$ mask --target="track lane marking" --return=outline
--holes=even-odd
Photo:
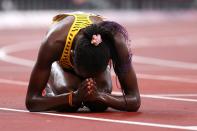
[[[132,46],[135,48],[139,48],[156,47],[162,47],[177,46],[175,47],[179,46],[183,46],[182,47],[190,45],[188,46],[191,46],[196,45],[196,41],[197,41],[196,37],[195,32],[192,32],[185,34],[184,37],[180,36],[171,36],[167,35],[169,36],[151,37],[147,37],[139,38],[132,40],[133,42]],[[165,33],[168,34],[168,32]],[[159,41],[159,45],[158,43]],[[172,44],[173,42],[173,46]]]
[[[171,100],[179,101],[190,102],[197,102],[197,99],[193,99],[179,98],[170,96],[169,98],[169,95],[171,94],[166,94],[166,97],[164,93],[161,97],[161,95],[153,94],[142,94],[139,96],[146,98],[156,99]],[[15,85],[26,86],[26,87],[28,86],[28,82],[22,81],[11,80],[5,79],[0,78],[0,83],[7,84]],[[114,92],[113,90],[112,94],[119,95],[123,94],[120,92]],[[177,96],[180,94],[176,94]],[[189,95],[191,94],[187,94],[185,95]],[[194,95],[193,93],[192,95]],[[197,94],[196,95],[197,97]]]
[[[155,94],[150,94],[152,95],[148,94],[142,94],[139,96],[146,98],[156,99],[171,100],[177,101],[188,102],[192,102],[197,103],[197,99],[190,99],[184,98],[180,98],[173,96],[169,96],[171,97],[167,96],[171,94],[166,94],[166,97],[164,93],[163,95],[164,96],[162,96]],[[121,92],[112,92],[112,93],[117,95],[121,95]],[[186,96],[190,95],[191,94],[186,94]],[[177,96],[180,94],[176,94]]]
[[[38,48],[38,46],[40,42],[38,41],[28,41],[30,44],[30,42],[32,43],[27,46],[27,42],[23,42],[11,45],[5,46],[1,48],[0,49],[0,60],[4,61],[9,63],[16,64],[23,66],[31,67],[32,68],[34,64],[34,61],[16,57],[15,56],[7,55],[10,53],[21,51],[29,49]],[[197,69],[197,64],[193,63],[178,62],[176,61],[163,60],[154,58],[150,58],[139,56],[135,56],[134,58],[134,62],[138,61],[139,63],[156,65],[163,66],[170,66],[165,62],[169,63],[173,63],[171,67],[177,67],[187,69]],[[197,83],[197,81],[196,79],[186,78],[176,77],[160,75],[144,74],[137,74],[137,78],[138,77],[142,79],[146,79],[161,80],[178,82],[191,83]],[[180,64],[183,64],[181,67]],[[114,74],[114,72],[111,73]],[[163,63],[160,63],[161,62]]]
[[[144,64],[154,65],[166,67],[177,68],[184,69],[193,70],[197,70],[197,64],[195,63],[184,62],[172,60],[168,60],[156,58],[149,57],[139,56],[135,56],[133,59],[134,62]]]
[[[197,83],[197,80],[196,79],[186,78],[177,77],[169,76],[161,75],[145,74],[139,74],[138,72],[137,76],[138,78],[143,79],[150,79],[155,80],[170,81],[174,82],[189,83]],[[35,63],[34,62],[34,61],[29,60],[21,58],[16,57],[14,56],[6,55],[2,57],[0,57],[0,59],[6,62],[19,65],[23,66],[30,67],[32,68]],[[112,75],[115,75],[114,71],[112,71]]]
[[[185,98],[171,97],[165,96],[151,95],[145,95],[147,96],[142,96],[148,98],[157,99],[170,100],[182,101],[187,102],[193,102],[197,103],[197,99],[189,99]]]
[[[175,97],[173,96],[177,97],[175,96],[186,97],[197,97],[197,94],[156,94],[159,96],[170,96]]]
[[[0,83],[5,84],[17,85],[22,86],[28,86],[28,82],[22,81],[13,80],[5,79],[0,78]]]
[[[197,126],[183,126],[169,125],[161,124],[149,123],[137,122],[127,121],[115,120],[111,119],[97,118],[91,117],[93,118],[87,117],[88,118],[81,116],[79,116],[79,119],[94,120],[101,121],[112,122],[125,124],[140,125],[146,126],[161,127],[165,128],[182,129],[193,130],[197,130],[196,127]],[[18,58],[17,61],[21,61],[26,62],[26,64],[25,66],[33,67],[32,66],[33,63],[29,63],[33,61],[25,60],[27,61],[20,60],[23,58]],[[27,112],[29,111],[22,110],[12,109],[10,110],[9,108],[0,108],[1,110],[6,109],[11,111],[12,110],[15,111],[13,110],[20,112]],[[4,59],[7,55],[8,56],[5,52],[5,54],[2,53],[2,49],[0,52],[0,56],[1,60],[3,56]],[[78,116],[73,115],[71,116],[66,115],[63,117],[68,117],[77,118]],[[16,60],[14,56],[10,56],[12,57],[8,57],[6,58],[11,58],[12,60]],[[37,113],[40,114],[48,114],[53,115],[50,113]],[[16,84],[21,84],[26,85],[25,83],[18,83]],[[58,116],[62,114],[52,114]],[[21,62],[17,63],[23,65],[25,64],[21,64]],[[7,81],[8,84],[11,81]],[[12,51],[14,50],[10,50],[9,52]],[[12,83],[15,84],[17,83]],[[8,62],[10,62],[9,60]]]
[[[22,113],[35,114],[46,115],[51,116],[62,117],[78,119],[85,120],[95,121],[106,122],[112,123],[125,124],[131,125],[144,126],[153,127],[164,128],[175,129],[188,130],[195,131],[197,130],[197,126],[193,125],[195,126],[188,126],[184,125],[184,126],[175,125],[163,124],[152,123],[144,122],[133,121],[119,120],[113,119],[99,118],[86,116],[74,115],[62,114],[54,113],[38,112],[32,112],[30,113],[29,111],[25,110],[18,109],[6,108],[0,108],[0,110],[5,111],[18,112]]]
[[[147,64],[161,66],[175,68],[187,69],[192,70],[197,70],[197,65],[196,63],[186,62],[172,60],[168,60],[156,58],[140,56],[136,56],[132,58],[135,63]],[[40,42],[38,41],[31,41],[31,44],[27,46],[27,43],[25,42],[20,43],[11,45],[5,46],[1,48],[0,49],[0,59],[5,60],[6,57],[10,55],[7,54],[19,51],[21,51],[34,48],[38,48],[38,46]],[[30,43],[29,41],[28,43]]]

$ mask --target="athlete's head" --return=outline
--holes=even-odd
[[[76,39],[76,45],[74,51],[74,68],[76,72],[80,75],[84,77],[92,77],[97,74],[103,72],[106,68],[108,64],[110,57],[110,45],[113,45],[114,39],[113,40],[113,35],[107,30],[101,26],[94,24],[91,25],[81,30],[79,34]]]

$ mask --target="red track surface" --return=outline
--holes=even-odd
[[[165,22],[153,23],[126,25],[132,40],[131,44],[133,49],[134,57],[133,61],[138,77],[140,91],[142,95],[142,105],[138,113],[121,112],[110,109],[104,113],[89,113],[85,112],[73,113],[64,113],[59,116],[58,115],[52,116],[55,112],[49,114],[27,113],[24,103],[28,80],[32,69],[32,64],[36,57],[40,42],[45,34],[46,29],[40,29],[0,30],[0,46],[1,50],[0,55],[0,122],[0,130],[7,131],[27,130],[30,131],[40,130],[42,131],[57,130],[98,131],[117,131],[124,130],[122,131],[151,130],[151,131],[178,130],[184,129],[191,130],[197,130],[197,65],[197,57],[196,53],[197,45],[197,19],[185,20],[184,21],[173,19]],[[163,64],[157,65],[153,63],[146,64],[146,61],[138,63],[136,56],[142,56],[147,58],[156,58],[160,60],[169,60],[175,62],[173,68]],[[184,67],[179,67],[180,63],[176,63],[176,61],[187,63]],[[2,53],[2,49],[8,52],[6,56]],[[85,118],[72,118],[75,116],[85,116]],[[15,57],[29,60],[24,62]],[[119,91],[115,86],[113,91]],[[8,56],[13,56],[16,58],[8,58]],[[87,119],[97,118],[94,120],[87,120]],[[180,96],[175,96],[178,94],[183,94]],[[164,97],[160,98],[162,93]],[[6,61],[2,60],[6,57]],[[16,47],[12,48],[14,44]]]

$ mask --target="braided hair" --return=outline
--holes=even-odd
[[[97,24],[93,24],[85,28],[80,31],[80,34],[82,34],[82,37],[76,40],[76,45],[74,51],[75,49],[74,61],[73,61],[75,65],[79,66],[86,71],[90,73],[92,72],[96,72],[103,71],[105,70],[109,62],[110,57],[113,61],[113,67],[115,68],[116,65],[119,64],[119,60],[114,42],[115,42],[114,37],[116,34],[118,32],[122,34],[126,41],[128,41],[128,33],[124,27],[117,23],[112,21],[104,21]],[[93,36],[98,34],[101,36],[102,42],[97,46],[91,43]]]
[[[104,71],[106,68],[108,64],[111,57],[110,48],[111,50],[110,45],[114,45],[114,39],[112,33],[101,26],[94,24],[91,25],[81,30],[80,33],[83,36],[75,41],[77,43],[74,50],[74,65],[81,66],[79,67],[90,73],[93,72],[97,72]],[[102,40],[100,44],[97,46],[91,43],[93,35],[98,35],[98,34],[100,35]]]
[[[109,62],[110,58],[113,60],[113,67],[116,68],[116,67],[119,63],[118,57],[114,42],[115,42],[114,37],[116,34],[118,32],[122,34],[126,41],[128,41],[128,33],[124,27],[117,23],[112,21],[104,21],[98,24],[93,24],[81,30],[83,32],[81,32],[83,37],[77,40],[77,43],[75,47],[74,64],[79,66],[90,73],[92,72],[96,72],[103,71],[105,70]],[[98,34],[102,37],[102,42],[97,46],[91,43],[93,34],[94,35],[98,35]],[[125,102],[125,107],[127,107],[127,101],[126,99],[124,90],[121,88]],[[117,70],[123,71],[126,69],[119,69]],[[129,63],[131,62],[130,56],[128,62]]]

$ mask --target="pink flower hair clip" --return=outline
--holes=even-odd
[[[96,45],[94,46],[98,46],[101,42],[102,44],[102,39],[100,34],[96,34],[98,35],[93,35],[92,37],[91,44]]]

